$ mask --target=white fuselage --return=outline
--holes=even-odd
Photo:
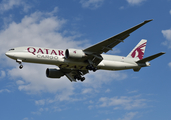
[[[61,68],[68,68],[84,70],[88,64],[88,63],[85,62],[78,59],[65,59],[65,50],[55,49],[46,48],[36,47],[20,47],[9,50],[6,54],[7,56],[15,60],[22,60],[22,62],[38,63],[42,64],[46,64],[55,65]],[[115,70],[134,69],[138,69],[142,67],[149,66],[145,64],[141,65],[140,65],[136,63],[137,59],[133,58],[124,57],[120,56],[110,55],[102,54],[103,60],[99,63],[97,67],[98,69],[111,70]]]

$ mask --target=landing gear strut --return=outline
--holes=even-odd
[[[22,61],[23,60],[17,59],[16,62],[20,64],[19,68],[22,69],[23,68]]]

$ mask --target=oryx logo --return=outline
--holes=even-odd
[[[142,44],[133,51],[131,55],[133,58],[138,57],[139,59],[143,59],[145,47],[147,42],[146,42]]]
[[[72,52],[76,54],[76,51],[74,51]]]

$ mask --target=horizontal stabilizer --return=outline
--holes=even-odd
[[[162,52],[158,53],[154,55],[147,57],[136,62],[139,63],[143,63],[148,62],[164,54],[165,54],[165,52]]]

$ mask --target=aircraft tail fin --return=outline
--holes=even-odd
[[[143,59],[144,54],[146,46],[147,40],[143,39],[135,46],[135,47],[127,56],[127,57],[132,58],[137,58],[139,60]]]

